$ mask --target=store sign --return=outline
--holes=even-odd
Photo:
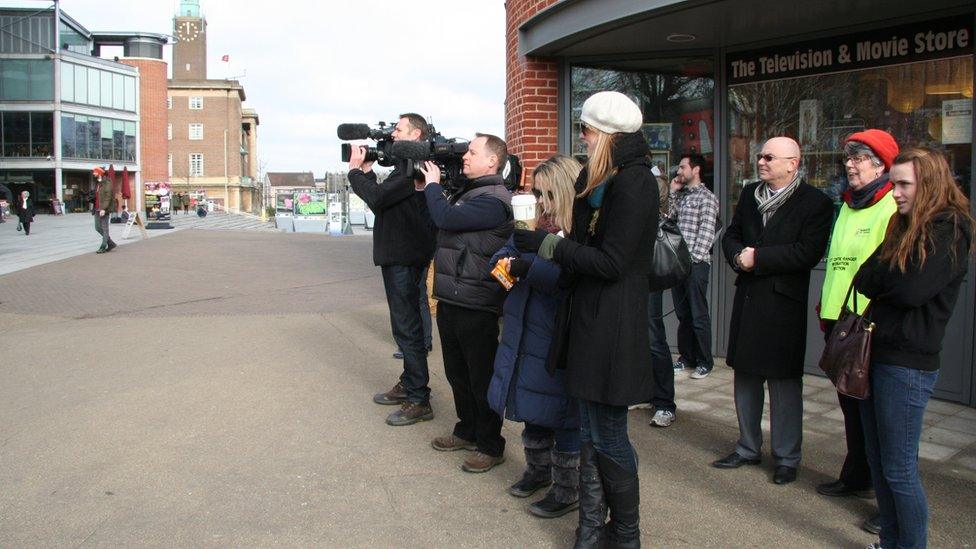
[[[814,74],[855,70],[963,55],[972,55],[974,51],[973,17],[969,16],[957,16],[938,20],[809,41],[728,54],[727,78],[730,85],[799,77]]]

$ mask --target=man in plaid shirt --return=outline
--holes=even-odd
[[[701,171],[704,167],[704,158],[696,153],[682,156],[676,176],[671,182],[669,217],[675,218],[692,257],[692,268],[688,278],[672,289],[672,297],[678,322],[678,341],[679,359],[674,365],[675,374],[687,368],[694,368],[691,378],[700,379],[708,376],[714,365],[711,349],[711,324],[707,297],[711,260],[711,248],[715,239],[719,210],[718,198],[701,182]]]

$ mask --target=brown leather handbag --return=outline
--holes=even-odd
[[[870,396],[870,386],[869,371],[872,334],[875,326],[868,316],[871,306],[870,302],[861,315],[856,314],[857,308],[857,293],[853,291],[855,282],[852,281],[845,298],[843,309],[828,338],[819,365],[835,386],[838,392],[855,399],[864,400]],[[854,310],[849,309],[847,303],[854,292]]]

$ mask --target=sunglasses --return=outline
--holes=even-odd
[[[764,160],[768,163],[776,159],[792,159],[796,158],[795,156],[783,157],[770,154],[760,154],[762,153],[756,155],[756,161]]]
[[[534,188],[531,191],[537,200],[538,199],[542,198],[542,191]],[[554,196],[552,192],[547,190],[546,195],[549,200],[554,200]]]
[[[592,128],[583,122],[581,121],[577,123],[578,128],[578,132],[582,134],[585,134],[593,130],[592,129]]]

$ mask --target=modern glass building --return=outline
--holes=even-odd
[[[848,134],[867,128],[884,128],[902,145],[930,145],[946,151],[960,186],[970,197],[974,182],[973,114],[974,5],[971,0],[815,2],[756,0],[676,1],[670,0],[511,0],[506,3],[508,49],[506,135],[513,153],[520,154],[527,167],[558,151],[586,155],[575,130],[583,101],[595,91],[613,89],[633,97],[641,106],[652,159],[664,169],[673,169],[683,153],[701,153],[710,166],[704,179],[720,199],[723,222],[729,223],[743,185],[757,179],[755,157],[767,138],[780,135],[795,137],[801,145],[803,177],[839,204],[846,181],[841,145]],[[945,340],[937,397],[976,405],[974,314],[976,306],[976,265],[972,264]],[[716,249],[710,285],[714,348],[719,357],[726,352],[735,276]],[[822,263],[815,271],[810,286],[807,358],[808,371],[816,373],[823,342],[813,308],[819,300],[824,271]]]
[[[64,212],[78,212],[87,209],[86,197],[92,188],[91,171],[93,167],[113,165],[119,172],[125,167],[134,176],[133,185],[136,189],[140,171],[139,132],[139,71],[134,67],[95,56],[99,46],[95,36],[65,13],[52,8],[36,9],[0,8],[0,110],[0,181],[15,191],[30,190],[40,213],[53,213],[55,204],[63,205]],[[165,37],[158,37],[160,57]]]

